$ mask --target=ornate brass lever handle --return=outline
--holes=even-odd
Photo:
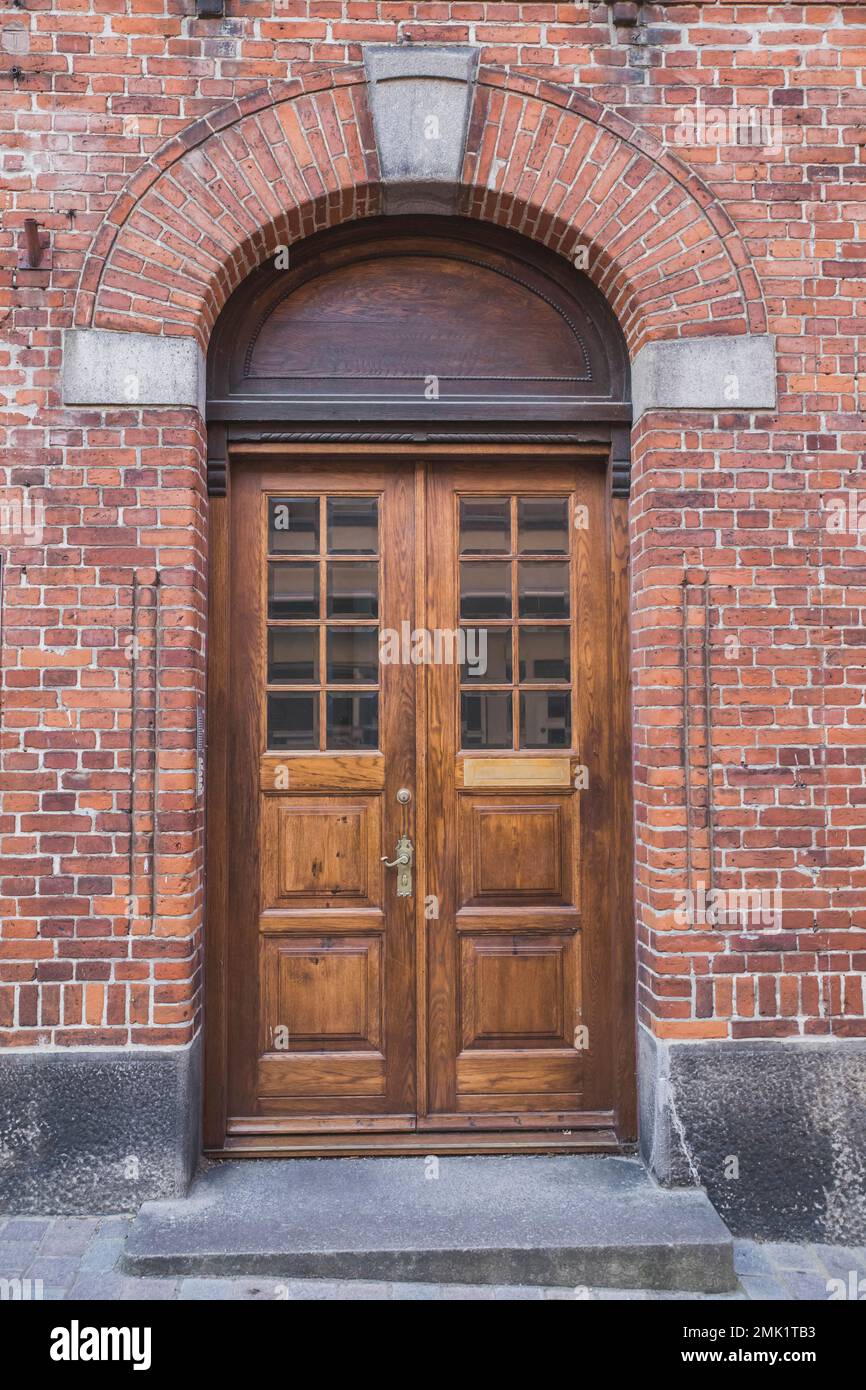
[[[407,897],[412,895],[412,867],[414,856],[414,849],[411,840],[408,836],[402,836],[398,841],[396,847],[396,856],[392,861],[385,856],[381,856],[381,861],[389,868],[397,868],[397,896]]]

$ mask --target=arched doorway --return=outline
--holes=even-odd
[[[602,297],[564,261],[519,238],[454,219],[372,221],[313,238],[255,272],[226,305],[211,340],[208,381],[211,590],[205,1147],[213,1153],[324,1153],[609,1148],[634,1139],[634,1035],[625,496],[628,484],[628,361],[619,329]]]

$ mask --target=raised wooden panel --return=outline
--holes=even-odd
[[[523,1049],[516,1051],[478,1049],[459,1054],[456,1063],[458,1098],[470,1095],[518,1095],[522,1093],[535,1094],[539,1099],[546,1096],[568,1097],[573,1101],[580,1088],[582,1068],[582,1054],[572,1050],[552,1050],[534,1052]]]
[[[463,1048],[482,1047],[529,1048],[573,1045],[575,1020],[576,958],[576,937],[570,935],[521,937],[489,934],[481,937],[461,936],[461,1031]]]
[[[298,938],[283,940],[272,936],[263,938],[261,957],[263,1052],[289,1053],[306,1049],[380,1049],[382,1041],[382,943],[380,937]]]
[[[516,798],[504,795],[497,797],[460,796],[461,833],[459,846],[461,899],[463,905],[530,905],[563,904],[572,902],[571,825],[572,808],[569,798]]]
[[[269,1099],[289,1096],[309,1098],[313,1112],[319,1099],[330,1102],[343,1097],[383,1096],[385,1089],[385,1058],[375,1053],[348,1052],[332,1054],[298,1053],[287,1056],[273,1052],[261,1058],[258,1065],[257,1094],[264,1109]]]
[[[377,797],[280,797],[267,797],[263,809],[262,910],[334,906],[376,906],[380,901],[381,874],[378,859],[380,803]]]
[[[380,791],[384,784],[385,768],[383,754],[331,753],[301,753],[266,754],[261,761],[261,790],[292,793],[314,791],[352,792],[356,790]]]

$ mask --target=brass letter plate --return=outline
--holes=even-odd
[[[571,788],[571,758],[567,756],[514,757],[466,757],[463,762],[463,787],[484,788],[497,788],[549,787]]]

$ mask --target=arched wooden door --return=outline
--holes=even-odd
[[[213,339],[209,384],[212,585],[209,668],[206,1147],[213,1152],[324,1153],[609,1148],[634,1136],[624,499],[627,370],[620,334],[596,291],[565,264],[510,239],[434,218],[435,231],[395,220],[322,238],[294,250],[286,269],[263,268],[227,307]]]

